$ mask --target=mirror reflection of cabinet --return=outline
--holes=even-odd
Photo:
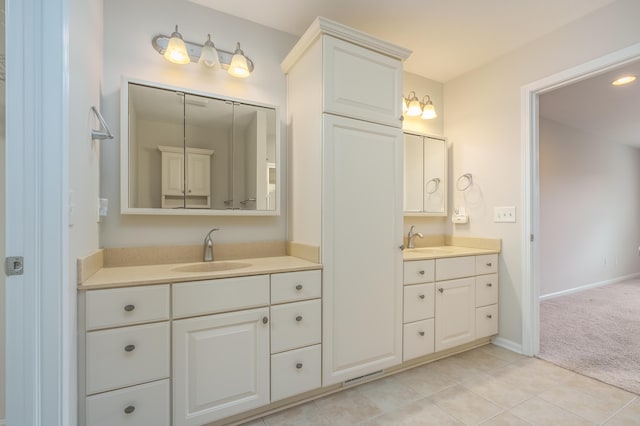
[[[203,94],[188,93],[178,88],[153,86],[148,83],[124,80],[122,88],[123,127],[121,151],[122,213],[133,214],[279,215],[279,128],[277,112],[274,107],[250,104],[236,100],[219,98]]]
[[[404,176],[404,215],[447,216],[447,145],[446,140],[413,133],[404,133],[404,145],[405,149],[404,160],[405,171]]]

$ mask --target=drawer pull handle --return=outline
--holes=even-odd
[[[135,305],[129,304],[125,306],[124,307],[124,311],[128,312],[132,312],[135,308]]]
[[[441,293],[445,292],[444,291],[444,289],[442,288],[438,288],[438,291]]]
[[[295,288],[299,291],[300,290],[302,290],[303,286],[302,284],[297,284]]]
[[[492,319],[492,314],[488,314],[485,316],[489,319]]]
[[[425,299],[425,295],[424,294],[420,294],[419,297],[421,299]]]
[[[492,283],[486,283],[487,288],[488,287],[492,287]]]
[[[124,346],[124,350],[127,352],[131,352],[135,350],[135,345],[131,344]]]
[[[417,272],[421,275],[425,275],[425,271],[423,270],[421,270]]]
[[[296,366],[297,369],[302,369],[303,365],[302,363],[297,363]]]
[[[419,331],[419,335],[422,336],[426,335],[425,334],[425,332],[423,331]]]
[[[488,267],[491,267],[492,266],[492,262],[490,262],[486,263],[487,268]]]
[[[297,316],[296,316],[295,320],[298,322],[302,321],[303,317],[299,315]]]
[[[135,406],[129,405],[124,409],[124,413],[127,414],[132,414],[135,410]]]
[[[268,317],[264,316],[262,320],[263,324],[267,324],[268,322]]]

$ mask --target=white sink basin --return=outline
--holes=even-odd
[[[239,262],[216,261],[212,262],[205,262],[180,266],[173,268],[174,271],[181,272],[213,272],[226,271],[244,268],[251,266],[251,263]]]

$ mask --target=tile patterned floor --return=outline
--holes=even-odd
[[[484,425],[488,426],[551,425],[571,426],[604,425],[611,426],[640,425],[640,396],[619,389],[569,371],[539,359],[525,357],[493,345],[489,345],[325,397],[245,424],[247,426],[359,425],[364,426],[391,425]]]

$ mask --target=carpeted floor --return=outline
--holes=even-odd
[[[568,369],[640,395],[640,278],[542,301],[540,305],[541,358]]]

